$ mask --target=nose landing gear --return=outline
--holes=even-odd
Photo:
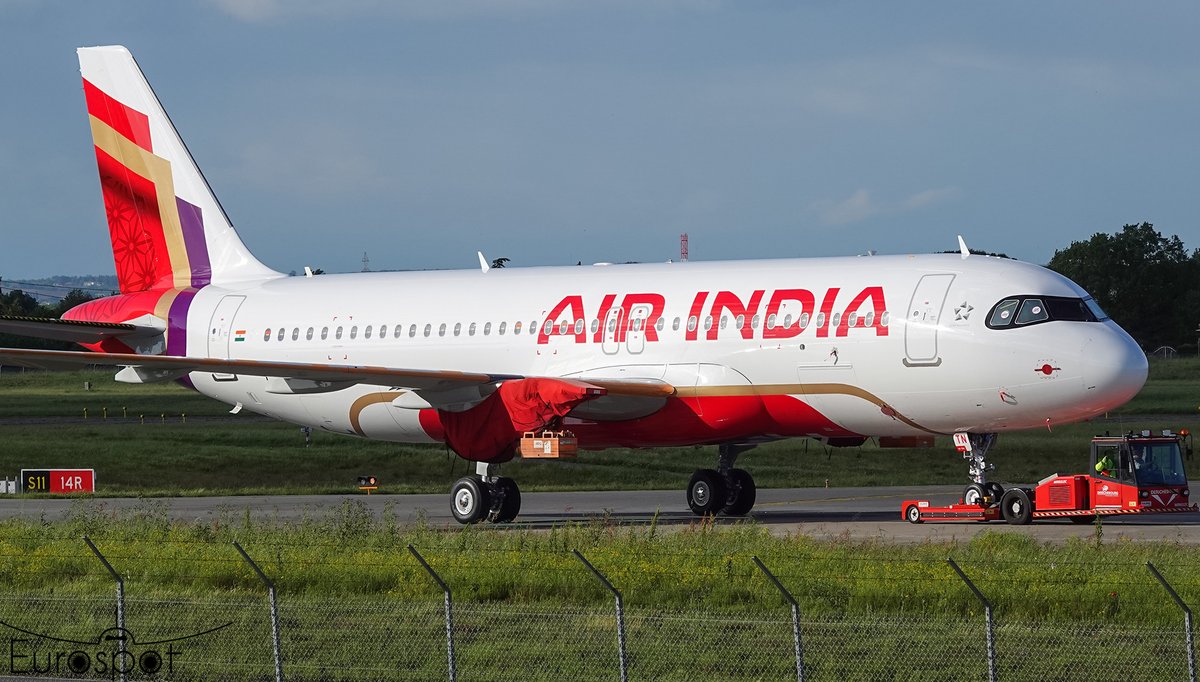
[[[987,506],[988,502],[998,502],[1003,495],[1004,489],[999,483],[987,481],[987,472],[994,470],[995,466],[986,462],[986,454],[996,443],[998,436],[994,433],[956,433],[954,439],[956,446],[962,453],[963,458],[968,462],[968,474],[972,481],[964,490],[962,498],[964,504],[972,504],[980,506]]]
[[[476,475],[467,476],[456,481],[451,490],[452,515],[461,524],[472,524],[487,520],[496,523],[507,523],[513,521],[519,513],[521,505],[521,499],[519,487],[513,479],[497,476],[499,465],[480,462],[476,465]]]
[[[753,507],[756,499],[756,487],[752,476],[745,470],[733,468],[738,456],[756,445],[727,443],[720,445],[717,469],[698,469],[691,478],[687,490],[687,501],[692,512],[698,516],[712,516],[719,513],[731,516],[746,516]]]

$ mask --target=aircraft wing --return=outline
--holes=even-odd
[[[271,377],[319,382],[368,384],[437,392],[536,377],[520,375],[349,365],[286,362],[90,352],[86,351],[57,351],[1,348],[0,364],[5,364],[52,370],[65,370],[93,366],[132,367],[149,378],[176,378],[190,372],[200,372]],[[675,393],[674,386],[660,381],[609,379],[560,379],[556,377],[547,377],[593,389],[595,395],[646,397],[669,397]]]

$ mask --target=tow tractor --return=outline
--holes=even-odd
[[[1200,511],[1200,507],[1191,501],[1184,465],[1184,457],[1191,458],[1190,433],[1183,429],[1179,434],[1164,430],[1159,436],[1146,431],[1118,436],[1098,436],[1092,439],[1088,474],[1053,474],[1040,481],[1033,489],[1018,487],[1003,489],[989,483],[988,493],[968,502],[962,501],[946,506],[934,506],[927,500],[906,500],[901,504],[902,517],[912,523],[928,521],[972,521],[985,522],[1002,518],[1010,524],[1029,524],[1033,519],[1068,518],[1073,522],[1087,523],[1099,516]]]

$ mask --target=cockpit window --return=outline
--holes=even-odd
[[[1031,298],[1023,301],[1020,309],[1015,320],[1016,324],[1021,325],[1048,320],[1049,316],[1042,300]]]
[[[994,306],[987,319],[986,325],[993,329],[1002,329],[1036,324],[1051,321],[1097,322],[1108,318],[1091,298],[1078,298],[1031,295],[1017,295],[1003,299]]]
[[[1019,299],[1006,299],[996,306],[989,320],[989,325],[993,327],[1003,327],[1009,325],[1012,321],[1013,315],[1020,301]]]
[[[1098,304],[1094,299],[1089,297],[1082,300],[1095,319],[1099,321],[1109,319],[1109,317]]]

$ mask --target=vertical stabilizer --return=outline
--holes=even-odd
[[[263,265],[246,249],[129,51],[121,46],[79,48],[78,55],[118,279],[122,294],[158,289],[176,289],[272,278],[282,276]]]

